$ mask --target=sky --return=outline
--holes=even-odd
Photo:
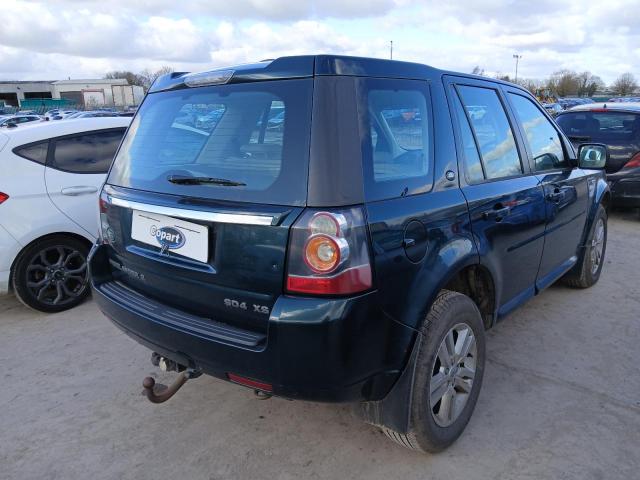
[[[392,39],[394,59],[418,62],[450,70],[469,72],[477,65],[490,74],[501,73],[513,76],[515,67],[514,53],[521,55],[518,77],[543,79],[559,69],[590,71],[611,84],[620,73],[630,72],[640,79],[640,11],[637,0],[528,0],[452,0],[448,2],[425,0],[327,0],[323,1],[247,0],[0,0],[0,80],[30,80],[78,78],[100,78],[112,70],[154,70],[166,65],[180,71],[197,71],[287,55],[328,53],[389,58],[389,43]]]

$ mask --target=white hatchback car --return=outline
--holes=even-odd
[[[124,117],[105,117],[21,125],[17,128],[0,130],[0,294],[13,290],[18,298],[26,305],[45,312],[61,311],[72,307],[83,301],[89,293],[86,260],[90,248],[98,234],[98,194],[115,153],[132,118]]]

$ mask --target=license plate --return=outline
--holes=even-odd
[[[162,215],[134,210],[132,214],[131,238],[140,242],[157,247],[165,254],[171,252],[203,262],[207,262],[209,242],[208,227]]]

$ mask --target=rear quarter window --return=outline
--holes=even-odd
[[[367,79],[360,83],[361,93],[360,114],[366,119],[363,123],[367,129],[363,146],[363,165],[366,199],[372,201],[393,198],[429,191],[433,182],[432,161],[432,139],[431,104],[428,83],[414,80]]]
[[[21,146],[14,148],[13,151],[16,155],[27,159],[43,165],[46,163],[49,141],[45,140],[46,141],[42,141]]]

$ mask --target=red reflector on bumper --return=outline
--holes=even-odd
[[[242,385],[267,392],[273,392],[273,385],[247,378],[228,372],[227,375],[230,381]]]
[[[303,276],[289,275],[287,278],[287,291],[294,293],[325,294],[352,294],[362,292],[372,287],[372,280],[371,269],[368,263],[361,266],[348,269],[336,275],[330,276]]]

